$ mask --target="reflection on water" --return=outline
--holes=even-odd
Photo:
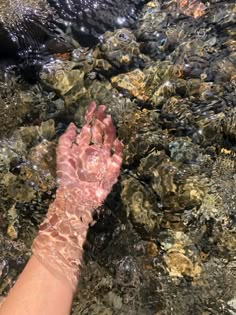
[[[116,124],[118,135],[125,145],[122,173],[119,181],[101,209],[98,221],[90,230],[85,248],[85,263],[81,275],[78,292],[74,301],[72,314],[185,315],[236,314],[236,258],[235,254],[236,242],[236,166],[235,51],[235,19],[236,7],[233,1],[171,1],[151,1],[145,5],[135,29],[127,29],[124,24],[118,30],[106,32],[94,48],[85,48],[76,42],[76,49],[50,56],[43,64],[36,84],[27,83],[12,66],[9,71],[1,69],[0,96],[1,109],[0,126],[0,228],[0,296],[5,296],[28,259],[32,241],[51,201],[54,197],[56,188],[55,163],[55,148],[59,136],[71,120],[81,129],[86,108],[91,99],[106,105]],[[116,12],[117,4],[116,0],[112,10]],[[132,10],[131,20],[137,18]],[[75,32],[75,41],[81,32]]]

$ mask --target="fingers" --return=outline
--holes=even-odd
[[[105,111],[107,106],[101,105],[96,108],[96,103],[92,102],[89,106],[87,110],[85,118],[86,122],[79,135],[77,135],[76,140],[77,145],[81,146],[82,145],[88,145],[93,144],[103,146],[104,149],[108,151],[112,149],[114,145],[114,143],[116,136],[116,130],[114,126],[110,115],[106,115]]]
[[[106,106],[102,105],[101,105],[97,108],[95,102],[91,102],[87,110],[85,118],[86,122],[86,125],[82,128],[81,133],[77,136],[76,141],[78,145],[85,144],[89,145],[91,141],[92,142],[96,144],[100,144],[101,146],[103,139],[103,131],[104,129],[102,121],[106,116],[105,112]]]
[[[104,129],[104,125],[100,119],[95,119],[91,125],[88,123],[83,127],[80,133],[77,137],[76,139],[76,143],[79,145],[84,145],[84,144],[88,145],[92,142],[96,144],[98,144],[102,145],[103,141]],[[99,117],[102,118],[105,114],[104,112],[105,108],[103,109],[102,107],[102,111],[99,113]],[[92,116],[91,119],[93,119]]]
[[[85,119],[87,123],[87,124],[91,123],[94,115],[96,111],[96,104],[95,102],[91,102],[86,112]]]
[[[116,131],[114,126],[110,115],[106,115],[108,116],[103,120],[104,126],[105,124],[104,133],[104,144],[106,148],[111,150],[113,143],[116,137]]]
[[[106,106],[105,105],[101,105],[96,108],[96,104],[95,102],[91,102],[86,112],[86,114],[85,119],[87,123],[90,123],[93,119],[94,118],[99,119],[97,120],[103,121],[103,120],[106,116],[105,112],[106,108]]]
[[[65,150],[69,150],[67,149],[71,148],[72,144],[75,139],[77,134],[77,130],[76,126],[72,123],[70,123],[67,129],[63,135],[59,138],[58,147],[58,151]]]
[[[76,140],[77,145],[89,145],[91,140],[91,128],[87,123],[86,126],[85,124],[81,130],[80,134],[77,135]]]
[[[112,140],[113,142],[116,137],[112,135],[115,134],[115,128],[112,123],[110,115],[106,116],[105,112],[106,106],[100,105],[96,110],[96,104],[97,103],[93,102],[89,105],[85,118],[87,122],[82,129],[79,135],[77,135],[77,130],[76,126],[71,122],[65,133],[60,137],[58,146],[58,150],[60,150],[60,147],[63,147],[63,151],[65,149],[71,148],[72,144],[76,139],[76,144],[89,144],[91,140],[95,143],[102,144],[104,134],[105,132],[105,144],[111,144]],[[92,122],[92,127],[88,125]]]
[[[123,150],[124,146],[118,138],[116,138],[113,144],[113,148],[114,152],[111,158],[112,163],[116,163],[117,165],[121,166],[122,162],[123,154]]]
[[[106,106],[104,105],[100,105],[97,110],[96,114],[96,118],[102,122],[106,117],[106,112],[105,114]]]
[[[110,159],[108,168],[107,169],[107,176],[103,179],[102,186],[104,190],[110,191],[113,185],[117,182],[118,176],[119,176],[122,163],[123,147],[124,147],[122,143],[116,138],[113,144],[113,147],[114,153]]]
[[[111,149],[112,144],[115,138],[115,128],[113,125],[110,115],[107,116],[105,113],[106,107],[105,105],[101,105],[96,108],[96,103],[92,102],[89,106],[85,118],[87,123],[80,132],[84,134],[77,136],[77,144],[80,144],[83,138],[86,140],[84,140],[88,145],[91,141],[92,143],[101,145],[103,144],[107,147]],[[89,128],[91,128],[91,132],[88,131]]]
[[[116,136],[116,130],[114,126],[110,115],[105,115],[105,108],[104,106],[100,107],[99,105],[98,112],[101,107],[101,110],[99,114],[100,119],[96,118],[92,126],[92,139],[91,139],[93,143],[103,145],[104,150],[111,150],[114,141]],[[101,120],[100,120],[103,116],[104,118],[105,119]]]
[[[93,125],[91,129],[92,135],[91,141],[96,144],[102,145],[103,141],[104,129],[104,125],[100,120],[96,119],[93,124]]]
[[[93,120],[92,131],[92,139],[91,139],[93,143],[102,145],[103,143],[104,145],[104,139],[105,141],[107,131],[111,131],[109,130],[107,130],[107,125],[112,124],[111,118],[109,115],[109,121],[107,122],[108,117],[105,112],[106,108],[106,106],[102,105],[100,105],[94,114],[95,118],[94,122]]]

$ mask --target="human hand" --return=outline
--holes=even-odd
[[[122,161],[122,156],[123,146],[116,136],[116,132],[110,116],[105,114],[106,106],[100,105],[97,109],[95,102],[91,102],[85,117],[86,123],[79,134],[77,134],[77,129],[75,125],[71,123],[65,133],[60,137],[57,152],[57,172],[59,187],[68,188],[72,187],[80,189],[83,193],[84,198],[95,198],[99,204],[104,200],[116,181],[119,174]]]

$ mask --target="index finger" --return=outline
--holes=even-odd
[[[70,123],[67,129],[63,135],[59,138],[58,145],[58,149],[60,149],[62,147],[66,149],[71,147],[73,142],[74,141],[75,141],[77,133],[77,129],[74,123]]]

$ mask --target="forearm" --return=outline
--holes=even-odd
[[[77,286],[79,274],[79,268],[82,262],[83,256],[83,244],[86,238],[88,228],[89,224],[92,219],[91,212],[91,204],[82,200],[80,190],[76,189],[63,189],[59,188],[57,192],[57,197],[50,206],[46,218],[40,226],[39,232],[33,244],[33,254],[19,278],[0,309],[0,315],[68,315],[70,312],[73,295]]]
[[[92,206],[86,197],[86,194],[82,192],[79,188],[67,188],[60,187],[57,191],[57,195],[55,200],[50,206],[46,217],[44,221],[40,226],[38,235],[34,241],[32,249],[35,256],[54,276],[70,285],[73,291],[76,290],[80,267],[83,259],[83,245],[87,235],[89,224],[92,220]]]
[[[70,313],[73,294],[72,288],[66,283],[59,279],[39,262],[33,254],[22,273],[19,277],[16,283],[10,292],[7,298],[2,305],[0,309],[0,315],[56,315],[69,315]]]
[[[67,283],[72,289],[74,291],[76,290],[79,273],[83,258],[83,245],[87,235],[89,224],[92,220],[91,211],[92,213],[93,205],[88,200],[92,198],[86,198],[86,193],[81,191],[79,188],[70,188],[59,188],[57,192],[57,196],[55,200],[50,206],[46,217],[44,221],[40,226],[38,235],[34,241],[32,249],[35,256],[55,277]]]

